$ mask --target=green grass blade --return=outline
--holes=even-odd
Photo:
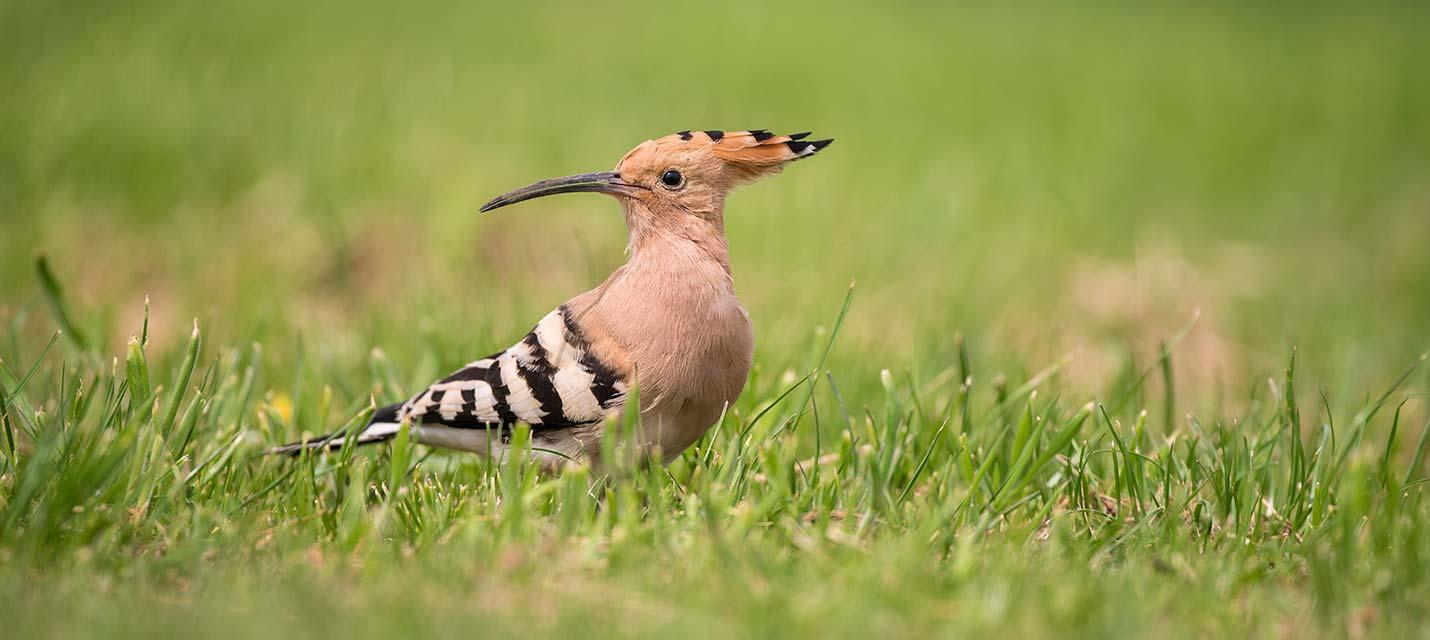
[[[90,346],[86,336],[73,321],[73,317],[64,298],[63,289],[51,268],[46,257],[42,255],[36,258],[35,266],[37,275],[44,297],[62,330],[80,351],[88,351]]]

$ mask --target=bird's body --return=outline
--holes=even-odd
[[[623,158],[617,170],[540,182],[491,201],[483,211],[556,192],[599,191],[618,196],[630,233],[629,260],[596,288],[574,297],[543,318],[518,344],[473,362],[400,404],[381,408],[357,438],[359,444],[389,440],[405,422],[420,443],[499,456],[505,452],[512,424],[530,424],[534,456],[553,469],[567,460],[596,460],[608,421],[624,412],[631,394],[640,397],[637,443],[668,461],[701,437],[742,392],[752,362],[754,343],[750,318],[735,294],[723,224],[724,196],[731,188],[822,149],[829,141],[803,142],[804,135],[778,136],[757,130],[738,132],[683,132],[641,144]],[[278,447],[274,452],[295,453],[305,449],[341,447],[344,437],[331,436]]]

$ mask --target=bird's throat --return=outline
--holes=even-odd
[[[678,209],[652,210],[637,202],[625,207],[629,238],[630,266],[669,265],[673,268],[691,268],[701,272],[712,266],[717,267],[727,279],[731,273],[727,240],[724,233],[723,212],[718,210],[706,213],[694,213]]]

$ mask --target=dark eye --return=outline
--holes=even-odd
[[[662,174],[661,181],[667,188],[678,188],[684,183],[684,179],[682,175],[679,171],[673,169],[669,169]]]

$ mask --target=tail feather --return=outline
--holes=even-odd
[[[394,438],[400,430],[401,425],[397,418],[401,404],[394,404],[377,409],[366,427],[356,435],[356,442],[358,446],[383,442]],[[268,454],[296,456],[307,450],[320,450],[335,451],[341,449],[346,442],[348,436],[340,432],[336,432],[305,440],[291,443],[269,449]]]

